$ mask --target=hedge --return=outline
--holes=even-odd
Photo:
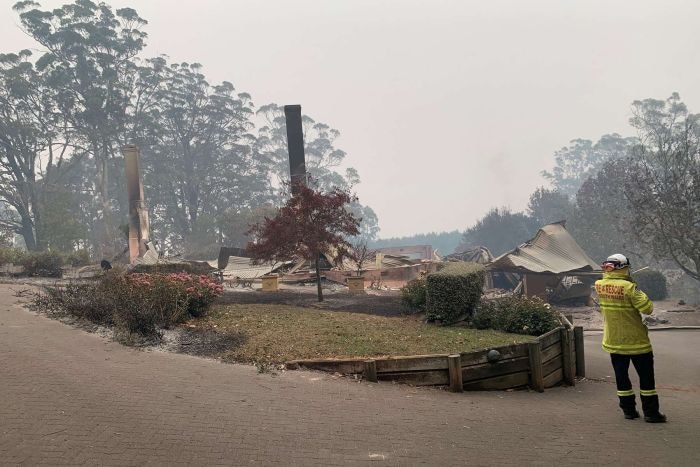
[[[428,320],[437,320],[447,323],[453,322],[472,315],[481,298],[485,279],[485,272],[483,266],[477,263],[455,262],[449,264],[439,271],[427,275],[426,308]]]
[[[29,276],[52,277],[60,277],[62,274],[62,268],[67,265],[75,267],[85,266],[90,263],[90,256],[88,252],[84,250],[79,250],[68,254],[52,251],[35,251],[31,252],[17,248],[0,248],[0,265],[11,264],[18,266],[22,266],[24,270],[23,274]]]
[[[642,270],[633,275],[639,289],[646,293],[651,300],[662,300],[668,297],[667,286],[667,281],[665,276],[660,272],[656,270]]]

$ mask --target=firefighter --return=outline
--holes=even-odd
[[[620,407],[626,419],[634,419],[640,416],[636,408],[635,395],[628,373],[630,362],[633,364],[639,376],[640,386],[640,395],[645,421],[651,423],[664,423],[667,419],[665,415],[659,411],[659,399],[655,387],[652,346],[648,336],[648,330],[643,322],[640,314],[652,314],[653,304],[644,292],[638,290],[635,282],[630,275],[630,262],[623,254],[615,254],[608,257],[602,265],[603,279],[596,281],[595,286],[604,322],[603,349],[610,354],[615,374]]]

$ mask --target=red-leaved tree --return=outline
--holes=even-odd
[[[247,250],[254,259],[261,261],[284,261],[297,256],[314,262],[315,266],[319,301],[323,301],[320,271],[320,256],[324,253],[333,252],[337,261],[346,255],[351,246],[345,237],[358,235],[360,220],[346,209],[348,203],[355,201],[355,197],[348,192],[337,188],[327,193],[315,190],[301,184],[293,189],[294,194],[273,218],[266,218],[261,222],[252,226],[248,233],[255,241],[248,244]]]

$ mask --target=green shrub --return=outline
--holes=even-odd
[[[472,318],[471,325],[478,329],[487,329],[500,330],[505,327],[505,317],[502,309],[497,302],[497,300],[481,300]]]
[[[464,317],[468,317],[472,315],[481,298],[485,277],[484,267],[476,263],[456,262],[447,265],[440,271],[427,275],[426,300],[427,319],[438,320],[449,323]]]
[[[427,282],[425,277],[422,278],[411,280],[405,286],[401,288],[401,302],[411,310],[421,312],[425,311],[426,303],[426,298]]]
[[[26,251],[18,248],[0,248],[0,265],[10,264],[14,264],[18,265],[22,263],[26,255]]]
[[[11,264],[24,267],[24,274],[28,276],[51,277],[60,277],[62,274],[62,267],[69,265],[75,267],[80,267],[90,264],[91,259],[88,250],[79,250],[66,254],[53,251],[28,251],[17,248],[0,248],[0,265]]]
[[[102,325],[113,325],[120,340],[134,343],[134,335],[154,340],[160,337],[159,328],[166,328],[185,321],[191,317],[203,315],[216,298],[223,292],[223,287],[208,276],[196,276],[185,273],[177,274],[122,274],[115,271],[108,271],[100,280],[88,283],[72,283],[62,287],[47,287],[44,294],[35,297],[33,305],[37,309],[50,313],[68,315]]]
[[[65,262],[73,267],[81,267],[90,264],[91,260],[91,256],[87,250],[82,249],[70,253],[65,256]]]
[[[42,252],[30,252],[25,254],[20,264],[24,267],[24,274],[29,276],[50,277],[61,277],[62,273],[62,268],[65,264],[64,256],[59,253],[50,251]]]
[[[665,276],[661,272],[654,270],[644,270],[634,274],[634,278],[637,283],[638,288],[646,293],[651,300],[662,300],[668,297],[667,286],[667,281]]]
[[[541,335],[555,328],[561,324],[558,314],[547,303],[535,297],[510,296],[492,300],[482,300],[472,320],[472,325],[478,329],[491,329],[520,334],[533,335]]]

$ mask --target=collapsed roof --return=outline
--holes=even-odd
[[[196,274],[208,274],[216,269],[204,261],[189,260],[176,257],[160,257],[153,243],[149,242],[145,245],[146,251],[134,259],[130,266],[132,272],[140,273],[141,272],[159,272],[166,273],[186,271]]]
[[[493,261],[493,256],[488,248],[481,246],[476,246],[459,253],[455,253],[445,256],[445,261],[459,261],[472,262],[482,264],[487,264]]]
[[[524,243],[513,250],[498,257],[488,266],[488,270],[501,271],[560,274],[582,272],[596,272],[602,269],[594,262],[577,243],[565,228],[564,221],[550,224],[540,228],[534,238]]]
[[[281,262],[256,264],[251,258],[236,256],[227,256],[224,268],[219,268],[223,277],[228,278],[236,277],[242,279],[253,279],[258,278],[276,271],[283,266],[291,264],[291,262]],[[217,268],[221,265],[221,260],[212,260],[207,263],[213,268]]]
[[[388,269],[406,266],[410,266],[421,262],[419,260],[414,260],[410,259],[406,256],[400,255],[384,254],[380,252],[372,252],[362,266],[362,270]],[[338,266],[339,269],[344,270],[358,270],[358,265],[355,260],[346,257]]]
[[[406,246],[384,247],[375,249],[375,251],[388,256],[399,257],[404,257],[408,259],[417,261],[424,260],[440,260],[440,258],[437,251],[433,249],[431,245],[408,245]]]

